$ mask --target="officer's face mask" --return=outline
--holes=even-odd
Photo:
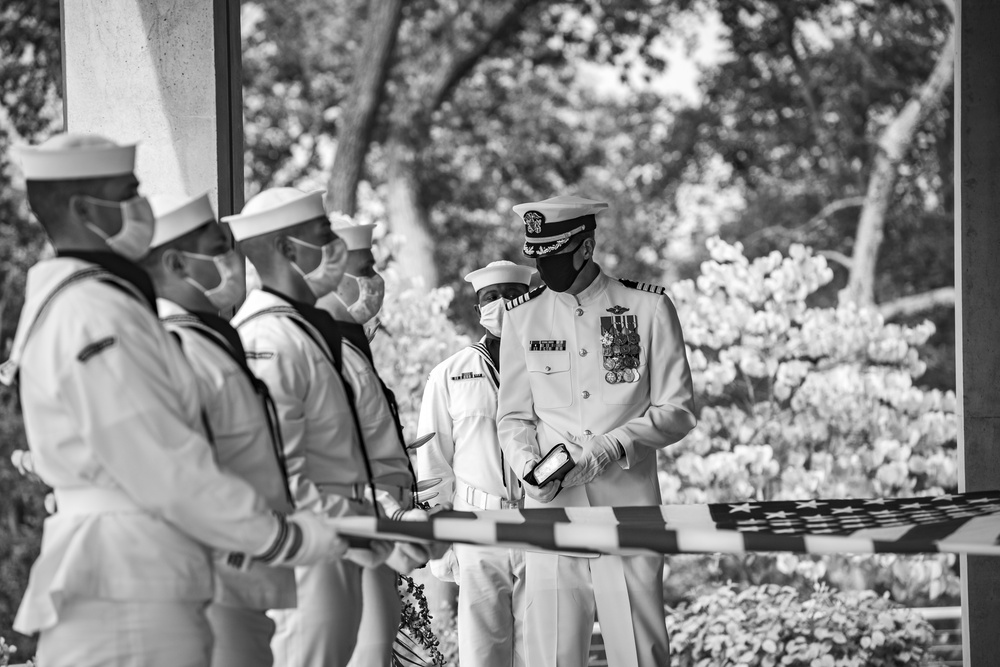
[[[585,259],[578,268],[575,263],[575,257],[586,239],[577,245],[574,251],[537,258],[535,262],[540,278],[548,288],[556,292],[565,292],[571,287],[580,273],[589,261]]]
[[[503,322],[507,301],[501,298],[488,303],[480,307],[480,323],[489,333],[498,338],[501,334]]]
[[[337,238],[321,247],[317,245],[289,237],[292,242],[302,246],[321,251],[321,261],[312,271],[305,273],[293,260],[292,265],[303,278],[316,298],[320,298],[335,290],[343,278],[348,256],[346,245],[342,239]]]
[[[243,296],[244,284],[244,278],[241,272],[243,268],[243,261],[233,249],[225,253],[214,256],[181,251],[184,256],[201,261],[210,261],[214,263],[220,279],[218,285],[212,288],[206,288],[191,277],[186,276],[184,280],[203,293],[218,311],[235,306]]]
[[[83,200],[89,205],[95,217],[110,229],[118,228],[116,233],[109,235],[102,226],[89,221],[85,223],[86,227],[102,238],[110,250],[131,261],[138,261],[147,254],[153,237],[155,220],[151,207],[145,197],[138,196],[122,202],[107,201],[84,195]]]
[[[350,313],[357,323],[364,324],[373,319],[381,309],[384,300],[385,286],[382,276],[376,273],[372,276],[357,276],[345,273],[345,277],[353,279],[357,282],[359,296],[357,300],[347,306]]]

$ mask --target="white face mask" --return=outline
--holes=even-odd
[[[357,323],[364,324],[373,319],[381,309],[384,298],[385,286],[382,276],[377,273],[373,276],[356,276],[345,273],[345,277],[353,278],[358,283],[359,295],[357,300],[348,306],[348,310]]]
[[[84,200],[88,202],[103,215],[120,219],[121,225],[118,232],[110,236],[98,226],[90,222],[85,223],[89,229],[103,238],[109,249],[129,260],[137,261],[147,254],[154,232],[155,217],[146,198],[140,196],[121,202],[115,202],[84,196]]]
[[[292,266],[300,273],[316,298],[320,298],[335,290],[342,280],[348,256],[346,245],[338,238],[322,246],[315,245],[292,237],[287,237],[293,242],[306,247],[321,251],[322,255],[319,265],[307,274],[296,263],[292,262]]]
[[[507,301],[504,299],[497,299],[483,306],[480,307],[480,324],[492,335],[499,338],[501,334],[504,314]]]
[[[199,260],[213,262],[220,276],[220,282],[216,287],[209,289],[205,288],[192,278],[185,277],[186,281],[201,291],[217,310],[221,311],[235,305],[243,295],[244,280],[240,274],[243,262],[233,249],[225,253],[213,256],[182,251],[182,255]]]

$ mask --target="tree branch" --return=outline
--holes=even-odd
[[[444,102],[458,83],[467,75],[500,37],[509,33],[522,17],[527,8],[540,0],[513,0],[492,25],[487,28],[484,36],[464,52],[455,53],[453,58],[441,69],[442,73],[432,85],[428,95],[423,96],[427,101],[421,112],[428,114],[438,109]]]
[[[817,254],[837,263],[845,267],[848,271],[852,270],[853,263],[851,259],[841,252],[833,250],[819,250]]]
[[[941,307],[954,307],[956,299],[956,291],[954,287],[944,287],[919,294],[904,297],[888,302],[879,305],[879,311],[885,320],[891,320],[914,316]]]
[[[822,222],[835,213],[848,208],[861,206],[866,198],[860,196],[839,199],[829,203],[805,223],[794,227],[789,227],[782,225],[773,225],[756,230],[747,236],[743,242],[747,243],[771,231],[783,230],[805,234],[820,226]]]
[[[883,238],[885,215],[892,198],[899,164],[905,156],[911,145],[917,129],[931,108],[937,104],[953,80],[956,41],[954,21],[934,69],[917,94],[911,98],[883,132],[878,142],[878,151],[870,177],[864,205],[860,216],[854,249],[852,268],[847,285],[840,295],[841,301],[848,300],[861,305],[874,304],[874,288],[877,257]]]

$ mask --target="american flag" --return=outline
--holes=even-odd
[[[442,511],[426,522],[404,522],[366,517],[342,518],[339,530],[346,535],[394,540],[455,542],[543,550],[629,555],[644,554],[776,552],[815,553],[915,553],[948,552],[1000,556],[1000,490],[913,498],[842,499],[621,507],[576,507],[464,512]]]

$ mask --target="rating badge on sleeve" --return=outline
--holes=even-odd
[[[616,314],[601,317],[601,334],[603,361],[603,367],[605,371],[605,381],[610,384],[637,382],[639,378],[640,342],[636,316],[630,315]],[[609,312],[623,312],[627,310],[616,305],[613,309],[609,308]]]

